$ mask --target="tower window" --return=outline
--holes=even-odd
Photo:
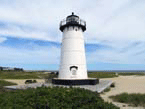
[[[78,67],[76,66],[71,66],[70,69],[72,76],[73,76],[77,75],[77,71]]]

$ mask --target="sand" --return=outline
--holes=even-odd
[[[111,80],[115,82],[115,88],[110,88],[112,89],[108,92],[103,93],[105,94],[101,94],[101,96],[104,100],[108,102],[112,102],[114,104],[118,106],[122,109],[145,109],[141,107],[133,107],[126,105],[128,104],[114,102],[110,99],[108,98],[109,96],[119,94],[124,92],[131,93],[145,93],[145,76],[118,76],[120,77],[112,78],[106,78],[108,79],[104,78],[107,80]]]

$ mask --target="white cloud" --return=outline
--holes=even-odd
[[[143,13],[145,12],[145,1],[121,0],[122,1],[116,0],[102,0],[101,3],[97,2],[98,4],[98,6],[90,11],[88,9],[88,12],[90,12],[88,19],[86,16],[87,22],[87,30],[88,28],[87,35],[86,34],[88,42],[102,40],[119,41],[117,40],[124,42],[122,41],[128,40],[126,41],[133,40],[145,40],[145,21],[145,17]]]
[[[0,43],[1,43],[7,40],[8,39],[4,37],[0,37]]]
[[[9,24],[8,26],[7,24],[7,28],[4,28],[0,29],[0,35],[2,36],[6,36],[20,38],[26,38],[33,39],[42,40],[53,41],[57,41],[59,40],[55,38],[57,37],[51,36],[51,34],[46,31],[43,31],[37,28],[28,27],[30,28],[25,27],[27,28],[23,27],[23,28],[19,26],[13,24]]]
[[[114,48],[106,50],[108,49],[95,50],[97,51],[87,53],[87,62],[90,64],[96,64],[98,62],[110,63],[121,64],[145,64],[145,47],[144,49],[145,43],[143,42],[139,42],[141,43],[131,43],[125,46],[121,47],[117,46],[113,46]]]
[[[31,26],[37,28],[32,31],[32,33],[28,33],[22,30],[22,34],[27,34],[25,38],[29,38],[35,37],[44,40],[50,40],[54,41],[54,40],[58,41],[62,40],[57,36],[61,36],[61,32],[59,32],[59,22],[73,11],[81,17],[87,21],[87,29],[86,33],[87,41],[90,42],[96,40],[131,40],[137,40],[135,39],[145,40],[144,36],[145,34],[144,30],[145,28],[145,20],[144,22],[145,17],[143,13],[145,12],[145,1],[141,0],[140,1],[130,0],[99,0],[87,1],[81,0],[77,1],[77,3],[71,0],[56,1],[50,0],[43,0],[43,2],[39,0],[32,1],[26,0],[16,0],[12,1],[6,0],[7,1],[2,1],[0,4],[0,20],[5,22]],[[11,31],[12,35],[16,35],[17,37],[20,31],[14,26],[18,26],[16,25],[12,25],[14,29],[12,30],[7,29],[4,31]],[[36,31],[41,30],[39,33]],[[3,34],[3,32],[0,32],[0,34]],[[54,34],[55,32],[55,36],[51,36]],[[4,32],[6,35],[7,33]],[[21,33],[20,36],[18,37],[21,37]],[[35,34],[40,34],[38,35]]]

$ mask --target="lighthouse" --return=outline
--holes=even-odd
[[[60,60],[59,73],[58,78],[56,78],[52,79],[52,83],[56,84],[69,85],[86,85],[91,84],[93,85],[98,83],[98,79],[92,78],[88,78],[87,71],[86,61],[85,50],[85,45],[83,33],[84,32],[86,31],[86,22],[72,12],[72,15],[67,16],[66,19],[62,20],[60,23],[60,28],[59,28],[63,35],[62,39],[61,50],[61,56]]]

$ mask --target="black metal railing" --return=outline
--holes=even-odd
[[[60,27],[65,25],[68,24],[78,24],[84,26],[86,26],[86,22],[84,20],[80,19],[65,19],[60,22]]]

